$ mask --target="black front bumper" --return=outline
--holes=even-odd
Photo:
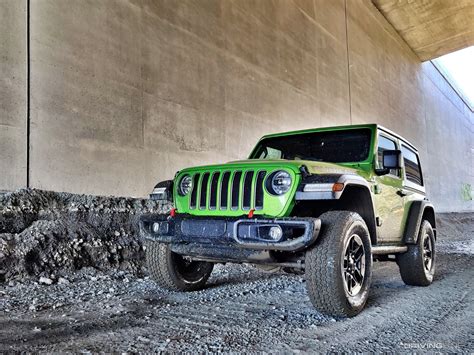
[[[300,251],[312,245],[318,237],[322,221],[316,218],[287,218],[275,219],[223,218],[201,217],[186,215],[179,215],[172,217],[165,215],[151,215],[143,215],[140,219],[140,233],[143,238],[164,243],[170,243],[173,249],[182,254],[202,254],[219,257],[223,251],[232,252],[249,250],[258,251],[286,251],[291,252]],[[270,237],[270,230],[273,226],[277,236]]]

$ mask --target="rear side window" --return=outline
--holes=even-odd
[[[388,150],[396,150],[397,148],[395,141],[392,140],[384,136],[380,135],[379,134],[378,141],[377,158],[378,164],[378,168],[382,168],[383,166],[383,151]],[[397,169],[391,169],[389,174],[397,176],[399,175]]]
[[[403,145],[402,145],[401,149],[404,161],[406,178],[407,180],[417,184],[423,186],[423,182],[422,175],[418,155],[413,151],[409,148]]]

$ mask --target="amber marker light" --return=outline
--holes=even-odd
[[[341,192],[344,188],[344,184],[342,183],[334,183],[332,187],[332,191],[335,192]]]

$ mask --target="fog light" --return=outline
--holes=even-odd
[[[153,232],[158,233],[160,229],[160,223],[156,222],[152,225]]]
[[[281,239],[283,232],[280,226],[273,226],[269,228],[269,233],[268,233],[270,238],[276,241],[277,240]]]

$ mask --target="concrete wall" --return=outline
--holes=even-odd
[[[321,126],[367,122],[378,122],[404,135],[420,147],[430,195],[440,210],[474,210],[473,202],[463,199],[462,188],[469,183],[474,186],[473,145],[474,116],[430,64],[422,64],[368,0],[347,1],[341,0],[182,0],[31,0],[31,185],[38,188],[100,194],[145,196],[156,181],[172,177],[177,170],[190,165],[221,162],[245,157],[260,136],[271,132]]]
[[[0,0],[0,190],[9,190],[26,185],[27,170],[26,165],[27,144],[26,139],[26,76],[26,1],[16,0]]]
[[[474,204],[472,200],[467,199],[463,191],[469,184],[474,190],[474,115],[430,62],[420,63],[417,57],[380,13],[367,1],[347,1],[349,57],[352,123],[377,122],[401,134],[415,144],[420,151],[428,195],[440,211],[474,210]]]

